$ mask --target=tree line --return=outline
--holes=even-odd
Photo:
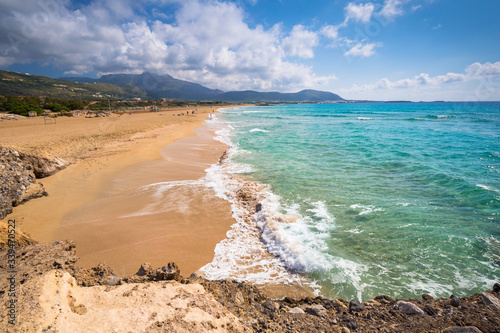
[[[35,112],[39,115],[43,114],[47,110],[62,113],[85,108],[91,102],[86,100],[68,100],[48,97],[44,98],[33,96],[14,96],[4,95],[0,97],[0,111],[4,111],[24,116],[28,116],[30,112]]]

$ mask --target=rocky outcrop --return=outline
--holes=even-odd
[[[12,208],[33,198],[37,198],[42,196],[47,195],[42,184],[36,182],[36,177],[34,168],[32,164],[26,162],[21,159],[21,154],[16,151],[6,148],[0,147],[0,171],[1,175],[0,182],[0,219],[2,219],[12,212]]]
[[[18,247],[22,247],[39,243],[29,235],[16,228],[15,230],[15,234],[12,233],[12,223],[9,231],[9,224],[7,223],[0,222],[0,250],[7,249],[10,244],[9,240],[14,240],[14,245],[12,246]]]
[[[76,255],[74,242],[66,241],[56,241],[54,242],[30,245],[22,247],[18,246],[0,251],[0,298],[6,294],[9,287],[9,281],[3,276],[12,270],[16,271],[16,283],[23,284],[27,281],[43,275],[48,272],[54,269],[61,269],[74,274],[76,268],[75,264],[78,259]],[[15,255],[15,264],[13,269],[9,265],[10,255],[13,251]]]
[[[69,164],[68,162],[56,156],[51,158],[43,157],[20,153],[19,156],[21,160],[28,164],[32,166],[34,174],[37,179],[44,178],[50,176],[67,167]]]
[[[58,331],[191,332],[218,331],[223,332],[458,332],[500,332],[500,310],[495,306],[500,296],[500,285],[494,284],[493,290],[467,297],[454,297],[435,299],[429,295],[422,295],[422,299],[395,300],[385,295],[363,303],[354,300],[350,302],[340,299],[333,300],[320,297],[297,299],[286,297],[280,300],[272,299],[255,286],[230,280],[210,281],[196,274],[188,278],[182,278],[176,265],[172,263],[154,270],[149,264],[143,264],[136,275],[125,277],[117,277],[111,268],[103,264],[90,269],[79,269],[76,265],[75,244],[67,241],[47,243],[15,248],[16,261],[17,325],[9,327],[6,321],[9,298],[7,291],[10,283],[5,265],[9,251],[0,251],[0,327],[8,327],[10,332]]]

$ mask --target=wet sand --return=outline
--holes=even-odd
[[[155,267],[166,265],[170,261],[176,262],[184,275],[188,275],[212,260],[214,247],[221,240],[234,222],[229,205],[223,200],[216,197],[211,189],[206,188],[202,179],[205,174],[204,170],[217,161],[225,148],[222,144],[215,142],[206,127],[196,129],[197,135],[180,139],[162,149],[163,159],[133,165],[120,171],[103,184],[103,189],[96,199],[66,214],[55,232],[55,238],[69,238],[78,242],[77,253],[81,257],[80,264],[86,267],[102,261],[115,268],[120,275],[135,273],[142,262],[149,262]]]
[[[78,142],[74,146],[86,153],[61,155],[66,158],[77,158],[77,162],[53,176],[41,180],[49,194],[48,197],[37,199],[15,208],[10,217],[19,221],[22,229],[41,242],[65,239],[76,240],[80,266],[90,267],[104,261],[119,275],[135,273],[143,262],[150,262],[155,268],[173,261],[179,266],[183,275],[187,276],[212,260],[215,245],[222,240],[233,223],[229,203],[216,197],[211,189],[205,187],[202,180],[208,167],[217,161],[227,147],[213,139],[213,135],[207,127],[200,127],[212,109],[199,110],[199,114],[192,116],[174,117],[169,114],[163,115],[164,126],[123,136],[104,131],[103,137],[120,137],[102,143],[96,151],[81,149]],[[152,120],[159,119],[159,114],[129,116],[143,119],[147,124],[149,116]],[[49,149],[49,153],[72,151],[66,147]],[[68,129],[62,124],[59,135],[63,138]],[[75,122],[88,124],[95,119],[75,120]],[[117,129],[102,122],[101,128]],[[59,137],[56,132],[52,138]],[[114,121],[108,118],[108,124]],[[128,126],[123,126],[125,133]]]

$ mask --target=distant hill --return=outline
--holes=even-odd
[[[147,72],[140,74],[116,74],[104,75],[100,79],[80,78],[62,78],[60,79],[78,80],[81,82],[96,82],[122,84],[133,84],[145,91],[150,95],[159,98],[168,98],[188,100],[212,100],[232,102],[317,102],[344,101],[339,95],[327,92],[312,90],[304,90],[297,93],[264,92],[250,91],[236,91],[226,92],[210,89],[198,84],[173,78],[171,75],[157,75]]]
[[[31,95],[64,98],[93,98],[97,97],[108,98],[128,98],[132,97],[149,98],[164,98],[182,100],[208,101],[247,102],[325,102],[344,101],[339,95],[333,93],[313,90],[305,90],[295,93],[244,91],[236,91],[224,92],[220,90],[207,88],[199,84],[173,78],[169,75],[158,75],[147,72],[140,74],[115,74],[105,75],[98,79],[79,77],[63,77],[59,79],[54,79],[46,77],[5,71],[0,71],[0,94],[27,96]]]
[[[237,91],[227,92],[221,95],[220,99],[225,101],[236,102],[319,102],[342,101],[343,99],[339,95],[328,92],[325,92],[313,90],[303,90],[297,93],[262,92],[250,91]]]
[[[106,98],[120,98],[132,96],[141,97],[147,97],[147,93],[136,86],[131,84],[85,83],[66,81],[36,75],[32,75],[0,70],[0,94],[19,96],[38,96],[70,99],[71,98],[77,98],[86,99],[99,97]]]
[[[93,83],[98,81],[98,79],[85,77],[60,77],[59,80],[72,81],[72,82],[87,83]]]
[[[141,74],[118,74],[104,75],[97,82],[127,84],[133,84],[145,91],[147,91],[151,96],[159,98],[169,98],[185,100],[216,100],[219,95],[223,93],[222,91],[210,89],[198,84],[173,78],[171,75],[156,75],[148,72],[145,72]]]

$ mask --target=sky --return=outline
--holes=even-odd
[[[140,73],[148,71],[198,83],[213,89],[295,92],[305,89],[314,89],[333,92],[346,99],[434,101],[500,101],[500,0],[373,0],[369,1],[343,0],[100,0],[0,0],[0,69],[52,77],[71,76],[99,77],[110,73]]]

